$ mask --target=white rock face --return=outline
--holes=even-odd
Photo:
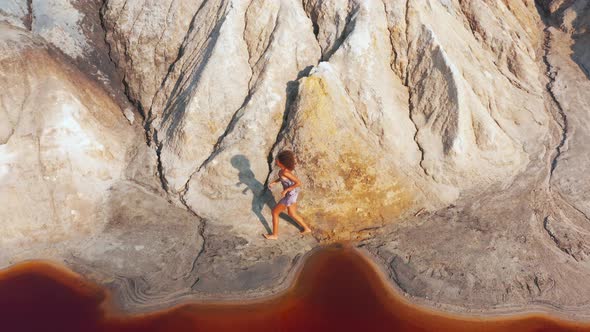
[[[508,43],[502,40],[487,43],[477,29],[471,30],[454,11],[464,8],[446,8],[439,1],[408,6],[408,36],[409,41],[408,83],[410,87],[412,114],[418,129],[416,138],[424,150],[422,166],[435,181],[446,183],[465,188],[492,183],[518,173],[528,161],[527,152],[538,149],[540,140],[547,132],[547,117],[544,112],[541,91],[542,86],[538,80],[534,63],[535,54],[531,45],[535,41],[525,40],[509,63],[515,68],[513,73],[506,69],[506,60],[494,60],[495,55],[490,49]],[[506,8],[505,15],[510,25],[503,27],[494,22],[486,24],[486,31],[504,29],[525,30]],[[492,14],[492,10],[483,2],[473,13],[490,12],[482,17],[467,17],[480,24]],[[468,184],[464,180],[465,176],[473,180]]]
[[[393,281],[405,292],[417,298],[420,303],[433,304],[451,311],[482,313],[501,306],[502,310],[531,307],[533,303],[551,304],[551,309],[572,317],[588,318],[590,288],[585,287],[588,272],[589,243],[588,192],[586,182],[588,162],[587,107],[589,101],[589,81],[584,69],[584,57],[579,45],[584,45],[590,7],[589,1],[540,1],[547,11],[542,18],[549,25],[543,30],[543,35],[528,34],[544,41],[536,56],[541,62],[538,78],[543,85],[542,93],[549,132],[547,146],[540,147],[532,142],[524,146],[530,159],[525,171],[518,174],[510,185],[498,187],[474,196],[465,194],[446,208],[415,218],[411,217],[401,224],[386,226],[361,244],[386,265]],[[520,70],[513,70],[516,78],[535,77]],[[458,250],[454,239],[468,239]],[[534,130],[534,125],[518,135],[523,138]],[[523,108],[535,99],[522,99]],[[529,149],[539,147],[536,154]],[[526,89],[521,82],[519,90]]]
[[[384,153],[402,167],[408,165],[412,168],[417,165],[420,159],[420,149],[413,140],[416,130],[409,115],[407,90],[403,85],[401,79],[393,70],[391,66],[392,50],[384,4],[378,1],[349,1],[350,10],[346,15],[348,22],[338,41],[331,47],[332,53],[323,55],[329,63],[333,65],[345,86],[345,90],[353,101],[355,111],[361,118],[365,127],[377,138]],[[320,31],[329,30],[333,24],[331,16],[323,17],[319,14],[317,21]],[[337,11],[338,3],[334,3],[332,8],[323,8],[326,13]],[[315,6],[325,6],[327,3],[319,3]],[[323,43],[318,34],[319,44]]]
[[[109,47],[105,42],[105,35],[102,27],[101,8],[104,2],[96,0],[83,1],[73,0],[6,0],[0,2],[0,21],[7,22],[14,26],[28,30],[34,34],[41,37],[51,46],[68,56],[78,69],[100,82],[109,95],[114,99],[121,109],[129,109],[136,114],[138,113],[130,103],[125,93],[122,75],[115,67],[111,60]]]
[[[81,10],[83,5],[75,0],[4,0],[0,2],[0,20],[3,19],[13,25],[24,28],[41,36],[47,41],[55,46],[74,59],[89,55],[91,52],[91,43],[82,26],[86,14]],[[92,0],[85,6],[93,7]]]
[[[249,95],[232,119],[227,132],[216,146],[211,159],[190,179],[185,197],[188,205],[209,219],[217,220],[224,223],[230,221],[232,216],[248,211],[261,209],[268,201],[263,191],[265,179],[269,171],[268,157],[282,124],[285,108],[294,92],[293,88],[294,81],[304,70],[319,60],[319,47],[315,44],[311,26],[306,25],[307,17],[301,6],[290,1],[281,1],[277,7],[257,6],[246,11],[246,25],[257,17],[258,10],[276,12],[276,19],[268,21],[270,25],[263,28],[273,31],[264,42],[266,52],[258,58],[252,44],[250,56],[256,56],[249,61],[253,70],[253,76],[249,84]],[[246,221],[255,220],[253,214],[248,214]],[[306,27],[298,31],[297,27]]]
[[[159,157],[159,172],[163,186],[208,219],[226,219],[260,198],[262,187],[243,195],[239,189],[230,189],[240,173],[230,161],[233,156],[243,155],[260,185],[268,172],[267,159],[294,96],[296,81],[321,60],[328,62],[334,69],[365,128],[379,143],[376,151],[405,174],[409,186],[418,187],[431,202],[430,208],[452,202],[462,191],[481,190],[497,182],[507,183],[529,163],[529,153],[539,153],[548,132],[548,115],[543,110],[543,86],[538,76],[536,47],[540,44],[539,21],[533,2],[510,2],[497,6],[494,2],[385,1],[351,1],[306,1],[302,3],[254,1],[250,3],[226,1],[203,2],[191,12],[179,1],[148,18],[140,5],[123,7],[118,1],[106,2],[104,19],[114,56],[126,73],[130,94],[147,112],[150,137]],[[200,24],[182,24],[188,19],[171,21],[168,17],[187,16],[187,12],[195,13],[191,20]],[[424,207],[422,202],[405,205],[404,211],[416,211]],[[147,35],[164,31],[165,41]],[[136,38],[142,38],[154,48],[141,47]],[[501,21],[491,20],[490,16],[506,18]],[[159,50],[163,42],[163,54],[149,50]]]
[[[177,61],[156,97],[152,106],[152,124],[155,131],[154,139],[159,147],[162,169],[168,189],[174,193],[184,190],[190,176],[197,171],[213,151],[213,147],[226,130],[235,113],[242,107],[249,92],[249,82],[253,72],[248,63],[248,48],[243,38],[234,38],[244,33],[246,2],[236,2],[236,6],[225,6],[214,8],[206,4],[201,15],[194,19],[204,23],[203,28],[190,31],[183,45],[184,55]],[[218,16],[211,15],[213,9]]]
[[[23,0],[2,0],[0,3],[0,21],[3,21],[15,26],[23,28],[29,28],[30,30],[31,22],[30,9],[28,8],[27,1]]]
[[[57,46],[68,55],[73,58],[81,57],[90,52],[90,46],[86,39],[86,37],[80,27],[84,14],[74,7],[76,1],[68,0],[37,0],[31,2],[32,14],[32,31],[41,36],[46,40]]]
[[[99,208],[104,193],[110,185],[120,178],[126,167],[127,151],[133,140],[134,133],[123,120],[118,107],[100,87],[91,82],[69,65],[62,63],[56,55],[48,52],[43,42],[18,29],[2,24],[0,36],[0,65],[2,69],[0,98],[1,102],[0,151],[0,198],[4,203],[0,209],[2,223],[2,247],[15,249],[41,243],[51,243],[82,234],[90,234],[101,229],[104,221]]]
[[[164,1],[144,0],[140,1],[108,0],[103,7],[103,20],[107,33],[106,38],[111,48],[111,55],[123,72],[127,83],[132,87],[129,92],[131,98],[140,102],[146,111],[150,108],[151,102],[166,76],[170,66],[178,57],[183,40],[188,30],[197,22],[197,16],[202,4],[208,1],[176,1],[170,0]]]

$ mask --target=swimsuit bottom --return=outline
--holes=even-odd
[[[293,204],[294,203],[296,203],[299,191],[299,187],[288,192],[278,203],[278,204],[282,204],[286,206],[289,206]]]

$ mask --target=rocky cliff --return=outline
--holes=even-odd
[[[3,266],[28,258],[54,258],[115,290],[119,303],[129,311],[168,305],[187,298],[227,298],[264,296],[285,288],[303,254],[322,243],[351,240],[380,263],[396,286],[419,302],[454,310],[527,309],[539,305],[579,315],[590,315],[590,287],[583,282],[590,271],[590,190],[586,189],[590,84],[590,0],[340,0],[164,1],[76,0],[0,1],[0,86],[0,186],[2,228],[0,261]],[[298,157],[297,175],[304,181],[298,209],[314,230],[313,237],[299,236],[296,226],[281,221],[279,242],[265,241],[260,235],[270,229],[270,211],[279,197],[264,188],[277,175],[272,159],[282,149],[292,149]]]

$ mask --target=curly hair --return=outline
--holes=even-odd
[[[288,169],[292,171],[295,167],[296,162],[294,153],[292,151],[288,150],[283,150],[277,155],[277,159]]]

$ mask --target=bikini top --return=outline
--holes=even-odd
[[[279,176],[280,181],[284,188],[284,189],[293,185],[294,183],[293,181],[287,178],[285,178],[281,176]]]
[[[295,182],[290,179],[287,178],[280,175],[279,176],[280,181],[283,186],[283,189],[286,189],[291,186],[295,184]],[[293,191],[299,191],[300,186],[296,188],[294,188]]]

